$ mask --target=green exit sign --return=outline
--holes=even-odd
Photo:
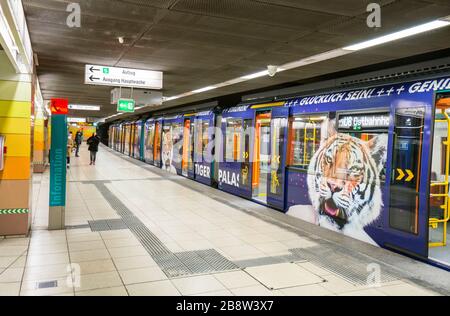
[[[134,112],[135,110],[135,100],[129,99],[119,99],[118,102],[117,111],[120,112]]]

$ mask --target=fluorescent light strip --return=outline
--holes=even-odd
[[[450,16],[448,16],[437,20],[383,36],[356,44],[332,50],[305,58],[292,62],[284,64],[278,67],[277,73],[288,70],[297,68],[322,61],[331,59],[346,55],[359,50],[372,47],[397,40],[426,32],[448,26],[450,25]],[[169,97],[164,97],[162,102],[168,102],[177,99],[215,89],[236,84],[258,78],[263,77],[268,75],[268,70],[264,70],[262,71],[232,79],[227,81],[203,88],[191,91],[181,94]]]
[[[212,90],[218,88],[215,86],[207,86],[209,87],[200,88],[202,89],[193,90],[192,92],[193,94],[200,93]]]
[[[397,32],[366,41],[353,45],[342,48],[345,50],[355,51],[371,47],[390,42],[400,39],[408,37],[440,28],[450,25],[450,22],[442,20],[436,20],[431,22],[420,25],[413,27]]]
[[[255,73],[243,76],[238,78],[245,80],[243,81],[251,80],[256,78],[263,77],[268,75],[268,71],[267,70],[263,70],[265,71],[262,71]]]

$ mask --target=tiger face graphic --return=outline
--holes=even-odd
[[[309,165],[308,178],[308,193],[319,225],[364,240],[371,239],[364,233],[364,227],[379,217],[383,205],[380,184],[380,176],[384,170],[386,160],[387,140],[387,135],[379,135],[366,142],[346,134],[333,132],[314,155]]]

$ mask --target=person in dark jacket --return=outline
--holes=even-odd
[[[79,157],[79,150],[82,143],[83,135],[81,131],[81,130],[77,132],[75,138],[75,146],[76,150],[75,155],[77,157]]]
[[[97,154],[100,141],[100,140],[96,133],[95,133],[87,140],[87,144],[89,145],[88,149],[90,152],[90,165],[95,165],[96,161],[96,156]]]

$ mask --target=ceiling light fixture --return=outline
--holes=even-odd
[[[210,86],[202,88],[195,90],[191,91],[193,94],[209,91],[217,88],[217,86]]]
[[[408,37],[433,30],[438,29],[450,25],[450,22],[445,20],[436,20],[431,22],[423,24],[400,31],[396,32],[390,34],[349,46],[342,48],[345,50],[355,51],[364,49],[394,41],[400,39]]]
[[[263,77],[268,75],[268,70],[264,70],[259,72],[247,75],[240,77],[242,79],[246,81],[247,80],[255,79],[256,78]]]

